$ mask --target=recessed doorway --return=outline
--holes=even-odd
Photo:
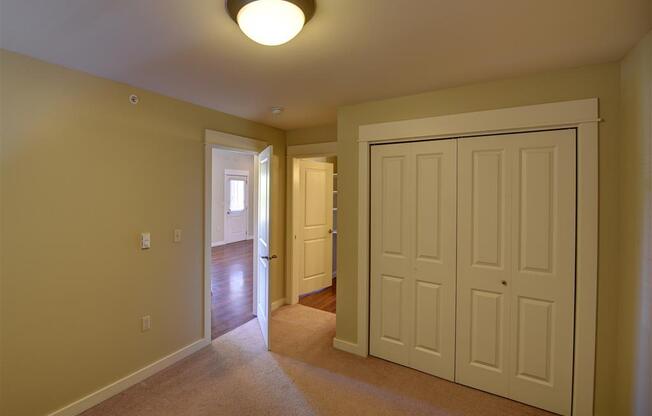
[[[336,313],[337,255],[337,225],[338,201],[337,177],[337,156],[333,154],[321,154],[319,155],[298,155],[288,157],[288,181],[291,185],[288,197],[288,236],[291,247],[288,265],[290,279],[288,284],[290,304],[297,303],[332,313]]]

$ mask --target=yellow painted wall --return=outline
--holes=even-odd
[[[621,172],[620,177],[621,222],[620,245],[620,274],[619,278],[620,304],[618,320],[618,415],[652,415],[652,302],[652,31],[623,59],[621,70],[621,121],[622,129],[620,153]]]
[[[356,286],[357,248],[357,192],[358,158],[356,141],[359,126],[365,124],[552,102],[598,97],[600,101],[600,113],[605,121],[599,125],[600,177],[599,225],[600,229],[599,252],[599,300],[597,346],[596,415],[613,415],[616,342],[614,335],[617,328],[617,293],[619,281],[618,244],[619,185],[618,174],[618,158],[620,137],[619,110],[620,67],[618,63],[613,63],[545,73],[436,91],[427,93],[342,107],[338,112],[338,151],[339,221],[338,234],[337,337],[355,343],[357,336]]]
[[[289,130],[287,132],[287,146],[293,145],[310,144],[328,142],[333,142],[337,140],[337,127],[336,123],[331,125],[327,125],[305,128]]]
[[[285,133],[280,130],[5,51],[0,51],[0,161],[2,210],[1,215],[1,298],[2,374],[0,415],[43,415],[69,403],[201,338],[203,314],[203,255],[204,129],[208,128],[267,141],[274,145],[273,173],[272,241],[281,261],[272,264],[273,299],[282,298],[285,221]],[[137,238],[141,231],[152,232],[152,250],[140,251]],[[140,317],[147,314],[152,316],[152,331],[140,333]],[[183,243],[172,242],[173,228],[183,228]],[[126,99],[130,93],[137,93],[142,101],[134,107]]]

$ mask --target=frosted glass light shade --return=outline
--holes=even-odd
[[[237,15],[237,22],[241,30],[250,38],[256,42],[265,45],[271,46],[280,45],[289,41],[295,37],[303,28],[305,21],[305,16],[302,10],[296,5],[288,1],[282,0],[257,0],[247,4],[241,8]]]

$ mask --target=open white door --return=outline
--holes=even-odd
[[[272,146],[268,146],[265,150],[260,153],[258,160],[258,173],[259,177],[258,186],[258,202],[257,245],[257,294],[256,298],[257,310],[257,318],[263,335],[264,341],[269,350],[269,318],[271,310],[270,293],[270,261],[277,256],[271,253],[270,240],[270,216],[271,196],[270,197],[271,174]]]
[[[299,215],[301,223],[296,235],[297,241],[297,254],[299,261],[298,270],[300,278],[299,283],[299,295],[323,289],[332,285],[332,260],[333,196],[333,164],[306,160],[300,160]]]

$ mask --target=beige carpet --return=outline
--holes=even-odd
[[[335,315],[300,305],[281,307],[272,317],[272,353],[264,349],[257,321],[253,320],[214,341],[211,345],[179,363],[85,412],[85,416],[115,415],[126,416],[160,415],[165,416],[238,415],[431,415],[550,415],[544,411],[449,382],[375,358],[362,358],[336,350],[331,346],[335,330]]]

